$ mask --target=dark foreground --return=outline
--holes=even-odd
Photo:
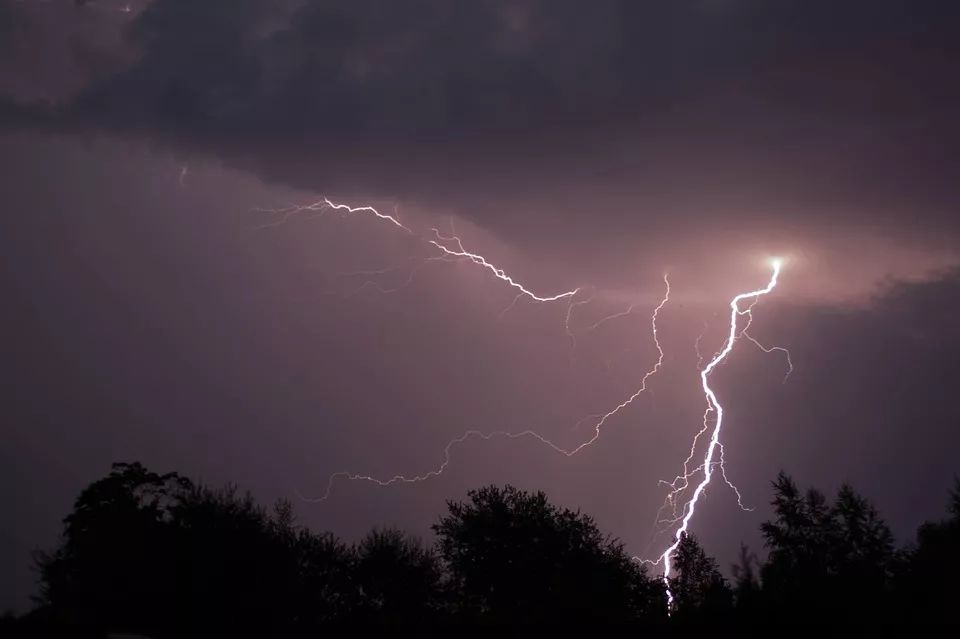
[[[291,505],[280,501],[269,512],[232,488],[212,490],[173,473],[158,476],[137,464],[116,464],[109,475],[84,489],[66,518],[60,547],[35,556],[41,583],[34,611],[0,620],[0,636],[103,636],[124,632],[152,637],[219,636],[302,637],[341,634],[361,626],[426,631],[465,627],[577,626],[602,624],[632,626],[650,636],[681,635],[705,623],[716,629],[791,630],[785,626],[810,624],[864,628],[903,624],[957,624],[960,590],[960,485],[951,492],[947,519],[921,525],[914,543],[900,549],[874,507],[846,486],[831,501],[814,489],[803,492],[783,473],[773,483],[774,519],[761,525],[766,547],[762,561],[745,548],[729,582],[691,536],[682,539],[675,561],[676,573],[668,582],[674,597],[669,616],[664,581],[632,560],[617,540],[599,531],[589,516],[552,506],[543,494],[491,486],[470,492],[465,502],[452,502],[433,527],[437,541],[430,547],[396,529],[374,530],[355,546],[296,525]]]

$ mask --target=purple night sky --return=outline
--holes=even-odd
[[[78,491],[121,460],[218,484],[233,481],[263,502],[292,498],[301,522],[352,540],[375,525],[397,525],[426,537],[446,501],[488,482],[544,490],[559,504],[582,508],[638,555],[658,556],[670,534],[651,535],[665,480],[678,474],[704,410],[695,342],[708,358],[725,340],[730,297],[766,284],[771,256],[786,257],[778,288],[755,307],[751,334],[766,345],[788,347],[796,370],[784,384],[784,358],[743,341],[710,379],[723,404],[726,471],[753,511],[743,513],[723,482],[712,482],[690,528],[724,567],[735,559],[741,541],[762,552],[757,525],[767,517],[771,481],[779,469],[829,492],[848,481],[874,501],[903,542],[923,520],[942,514],[960,449],[960,374],[960,124],[958,7],[934,0],[677,0],[670,2],[539,0],[353,0],[0,0],[0,322],[3,419],[0,494],[9,508],[1,526],[0,608],[23,609],[36,589],[29,553],[52,545]],[[570,459],[532,439],[471,441],[455,448],[443,476],[410,486],[338,481],[329,500],[314,504],[333,472],[419,475],[441,465],[445,444],[465,431],[535,431],[570,449],[591,436],[589,415],[606,412],[631,395],[657,358],[649,315],[662,296],[665,271],[673,293],[657,319],[665,360],[643,395],[607,423],[598,442]],[[373,204],[419,232],[450,232],[530,288],[547,295],[582,287],[567,323],[569,300],[511,305],[516,291],[473,262],[427,262],[424,242],[371,215],[279,215],[264,212],[325,197],[354,205]],[[592,323],[633,306],[635,311],[588,332]],[[393,293],[360,286],[372,278]],[[397,267],[374,277],[355,273]]]

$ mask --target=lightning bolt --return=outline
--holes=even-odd
[[[418,236],[420,240],[432,247],[441,251],[440,255],[425,259],[424,263],[432,261],[447,261],[460,259],[471,262],[482,267],[518,292],[513,302],[504,312],[513,306],[519,299],[526,297],[535,302],[551,302],[572,298],[580,292],[580,287],[553,295],[540,295],[525,286],[506,273],[503,269],[489,262],[483,255],[469,251],[464,246],[462,239],[458,235],[442,236],[437,228],[431,228],[433,238]],[[304,213],[316,213],[322,215],[331,212],[337,212],[345,216],[360,214],[372,215],[377,219],[387,222],[411,235],[417,235],[412,229],[400,222],[397,216],[383,213],[376,208],[368,205],[354,207],[346,204],[333,202],[324,196],[320,201],[304,205],[294,205],[279,209],[254,209],[255,211],[277,215],[279,220],[265,224],[259,228],[267,228],[283,224],[293,216]],[[423,264],[412,270],[406,282],[396,289],[382,290],[386,292],[392,292],[412,283],[415,274]]]
[[[705,415],[703,429],[695,436],[691,452],[684,464],[684,473],[671,487],[678,483],[683,484],[673,489],[667,500],[674,501],[681,490],[689,486],[689,478],[692,473],[688,469],[688,465],[693,456],[698,439],[708,430],[708,415],[715,413],[715,420],[703,463],[694,472],[703,471],[703,477],[695,489],[691,497],[683,506],[680,524],[675,533],[673,542],[663,553],[660,558],[664,568],[663,576],[668,600],[668,612],[673,603],[674,597],[669,584],[669,577],[672,570],[671,559],[688,530],[695,513],[699,498],[710,483],[716,465],[720,465],[722,476],[726,479],[722,464],[723,456],[723,448],[719,441],[723,422],[723,408],[709,383],[709,375],[731,352],[738,337],[738,318],[742,315],[748,315],[747,326],[752,320],[752,309],[760,297],[768,294],[776,287],[782,263],[779,259],[771,261],[772,275],[767,285],[763,288],[737,295],[731,300],[730,327],[728,336],[723,347],[700,372],[701,383],[708,405]],[[747,309],[741,311],[738,304],[745,300],[754,300]],[[714,458],[718,448],[720,452],[720,462],[714,462]],[[739,491],[735,491],[740,501]]]
[[[266,223],[257,228],[267,228],[283,224],[293,217],[305,213],[314,213],[319,216],[323,216],[331,212],[337,212],[344,216],[363,214],[369,214],[381,220],[388,222],[412,235],[413,231],[398,220],[396,216],[382,213],[373,206],[366,206],[353,207],[345,204],[335,203],[325,197],[315,202],[307,204],[296,204],[281,208],[253,208],[254,212],[274,215],[279,218],[275,221]]]
[[[463,246],[462,240],[458,236],[454,235],[448,237],[442,236],[436,228],[431,228],[436,239],[427,239],[429,244],[439,249],[447,256],[457,258],[464,258],[490,271],[497,278],[519,291],[517,299],[525,296],[537,302],[550,302],[575,296],[580,291],[579,287],[565,292],[550,296],[539,296],[516,281],[503,270],[490,263],[481,255],[467,251]],[[451,249],[440,242],[454,242],[457,248]]]
[[[386,487],[399,483],[418,483],[442,475],[451,461],[451,452],[452,448],[474,438],[489,441],[495,438],[520,439],[529,437],[537,440],[559,453],[570,456],[578,450],[570,451],[559,446],[532,430],[526,430],[518,432],[499,431],[485,432],[477,430],[470,430],[452,440],[444,447],[443,460],[438,467],[422,474],[410,476],[399,474],[386,479],[382,479],[372,476],[342,471],[333,474],[329,477],[326,489],[322,496],[315,498],[302,497],[307,502],[319,502],[326,501],[331,496],[334,484],[337,479],[345,479],[351,481],[365,481],[382,487]]]
[[[321,210],[317,207],[324,207],[331,210],[343,212],[348,214],[365,213],[369,213],[380,219],[389,222],[408,233],[413,234],[413,231],[399,222],[397,218],[391,215],[382,213],[372,206],[368,206],[352,207],[345,204],[338,204],[331,202],[328,198],[324,198],[319,202],[308,206],[306,210]]]
[[[574,310],[578,307],[588,304],[594,299],[594,294],[589,297],[575,302],[571,301],[568,305],[564,324],[566,333],[570,341],[570,366],[573,367],[574,361],[574,356],[577,346],[577,334],[571,328],[571,323]]]
[[[397,475],[386,479],[382,479],[367,475],[343,471],[332,474],[328,479],[326,490],[319,498],[302,498],[313,503],[325,501],[331,496],[334,484],[339,479],[368,482],[384,487],[399,483],[416,483],[440,476],[448,466],[451,460],[451,452],[454,447],[474,438],[486,441],[496,438],[518,439],[525,438],[533,438],[556,452],[568,457],[574,456],[597,441],[606,422],[631,404],[646,390],[649,379],[659,371],[663,364],[664,352],[659,340],[657,329],[657,321],[659,314],[670,298],[670,283],[666,273],[663,279],[665,286],[665,294],[651,315],[651,328],[655,347],[658,353],[657,361],[643,376],[636,391],[607,413],[582,419],[578,424],[588,419],[600,417],[594,425],[594,435],[573,448],[566,448],[557,444],[533,430],[526,430],[518,432],[496,431],[486,433],[476,430],[471,430],[448,442],[444,449],[442,463],[436,468],[425,473],[413,476]],[[553,301],[548,298],[540,301]]]
[[[600,436],[600,432],[606,421],[631,404],[646,390],[647,381],[662,368],[664,352],[660,343],[657,331],[657,320],[659,313],[669,300],[671,290],[668,275],[664,274],[663,279],[665,286],[665,293],[659,304],[655,308],[651,316],[651,329],[655,346],[659,356],[654,366],[645,373],[637,390],[626,399],[611,410],[601,416],[600,420],[594,425],[595,435],[573,450],[572,455],[595,442]],[[603,320],[594,325],[602,324]],[[616,316],[624,315],[621,313]]]
[[[737,295],[730,302],[730,330],[723,347],[704,368],[699,346],[704,335],[697,337],[696,344],[702,389],[707,402],[702,428],[694,437],[689,454],[683,464],[683,473],[670,482],[663,482],[670,490],[655,520],[655,524],[679,525],[670,544],[657,561],[633,558],[648,565],[663,564],[669,613],[675,599],[669,584],[673,556],[689,528],[699,502],[718,467],[723,480],[735,493],[740,507],[745,509],[740,491],[727,477],[724,462],[724,449],[720,441],[723,419],[723,408],[709,383],[710,373],[725,360],[739,338],[744,337],[765,353],[784,352],[788,366],[784,382],[794,370],[789,350],[781,347],[766,347],[747,332],[753,320],[752,312],[760,297],[769,294],[776,287],[782,264],[781,260],[772,260],[772,276],[765,287]],[[636,391],[606,413],[581,419],[577,426],[589,419],[596,419],[593,436],[573,448],[562,447],[532,429],[516,432],[470,430],[449,441],[443,449],[443,459],[438,467],[425,473],[409,476],[400,474],[384,479],[362,474],[343,471],[330,474],[324,494],[315,498],[302,497],[307,501],[320,502],[330,499],[336,480],[363,481],[384,487],[400,483],[417,483],[441,476],[451,463],[453,448],[471,439],[489,440],[499,437],[510,439],[533,438],[555,451],[568,457],[574,456],[598,440],[607,421],[629,406],[646,390],[648,380],[662,368],[664,353],[658,337],[657,320],[660,312],[670,299],[670,284],[668,276],[664,274],[665,295],[652,312],[650,323],[653,339],[658,355],[656,363],[644,374]],[[452,228],[449,236],[443,236],[437,228],[431,228],[432,237],[416,236],[440,254],[425,258],[410,273],[405,283],[394,289],[378,288],[383,292],[392,292],[411,283],[416,273],[423,265],[432,261],[468,261],[484,269],[518,293],[501,315],[523,298],[539,303],[568,300],[565,327],[575,349],[576,337],[570,326],[574,308],[589,303],[592,299],[573,301],[581,291],[580,287],[552,295],[537,294],[480,254],[467,250],[462,240]],[[384,214],[372,206],[355,207],[332,202],[325,197],[318,202],[265,211],[280,216],[279,224],[298,214],[338,212],[342,215],[369,214],[412,235],[418,235],[394,215]],[[714,416],[713,426],[703,463],[690,470],[701,437],[710,431],[710,415]],[[627,309],[600,319],[585,330],[595,330],[608,321],[631,314],[637,305],[632,303]],[[692,476],[702,471],[703,476],[689,499],[680,506],[680,496],[690,488]],[[377,275],[397,269],[357,272],[349,275]],[[674,517],[661,520],[663,510],[670,507]],[[739,316],[748,317],[743,328],[739,327]],[[750,304],[741,311],[740,303],[750,299]]]
[[[700,345],[709,327],[708,323],[704,320],[703,325],[704,327],[702,332],[696,338],[694,346],[697,357],[697,371],[701,370],[702,368],[704,357],[700,349]]]
[[[787,371],[782,381],[785,383],[794,370],[794,366],[792,360],[789,350],[780,346],[768,347],[764,345],[753,337],[744,329],[741,334],[741,336],[746,338],[759,348],[762,351],[767,354],[775,352],[781,352],[784,354],[787,365]]]

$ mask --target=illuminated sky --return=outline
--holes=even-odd
[[[0,580],[0,606],[23,606],[32,590],[28,551],[51,544],[76,492],[118,460],[135,460],[217,483],[236,481],[263,500],[294,498],[304,523],[352,538],[373,525],[396,524],[424,534],[447,500],[489,481],[545,489],[556,501],[584,509],[641,555],[647,549],[654,515],[700,423],[703,407],[694,344],[700,334],[705,356],[722,347],[730,297],[765,284],[773,254],[786,257],[778,288],[756,307],[752,333],[766,344],[790,347],[796,370],[784,385],[782,359],[742,342],[710,379],[724,403],[727,469],[754,512],[741,513],[729,488],[713,483],[691,528],[725,564],[744,540],[759,550],[756,526],[765,517],[770,481],[780,468],[829,490],[848,480],[874,500],[903,539],[924,519],[940,514],[956,463],[960,409],[953,398],[960,352],[960,163],[958,11],[952,3],[929,1],[678,0],[670,2],[532,0],[323,2],[311,0],[0,0],[0,275],[4,430],[2,494],[12,509],[0,528],[6,570]],[[374,204],[412,228],[452,233],[532,288],[552,295],[580,287],[594,296],[570,316],[574,332],[636,303],[636,311],[572,341],[565,331],[566,303],[520,303],[501,316],[516,292],[473,263],[428,263],[402,291],[380,294],[351,272],[399,267],[377,279],[386,289],[403,282],[425,248],[413,236],[376,218],[291,216],[283,223],[259,210],[317,201],[322,195],[356,205]],[[673,292],[659,319],[665,361],[646,394],[607,427],[597,445],[569,460],[532,441],[480,441],[456,448],[444,478],[410,487],[341,483],[325,504],[298,502],[323,492],[330,473],[343,470],[389,476],[435,469],[449,440],[468,430],[536,430],[571,448],[590,435],[580,418],[608,410],[630,395],[658,357],[649,332],[650,313],[661,298],[665,270]]]

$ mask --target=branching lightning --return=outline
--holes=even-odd
[[[571,298],[579,293],[580,287],[565,292],[550,296],[540,296],[528,289],[505,273],[503,269],[497,267],[490,263],[481,255],[467,251],[463,246],[461,239],[455,235],[448,237],[442,236],[436,228],[431,228],[436,238],[427,240],[429,244],[439,249],[447,256],[458,258],[464,258],[487,269],[499,279],[519,291],[518,298],[525,296],[537,302],[551,302],[566,298]],[[457,248],[453,250],[440,242],[453,242]]]
[[[675,532],[673,542],[663,553],[660,558],[664,568],[664,577],[668,601],[668,607],[672,605],[674,598],[668,580],[672,570],[671,561],[674,553],[688,530],[700,497],[710,483],[716,464],[720,466],[722,475],[726,479],[723,467],[723,448],[720,442],[720,437],[723,421],[723,408],[709,383],[710,374],[731,352],[738,337],[738,318],[742,315],[748,315],[747,326],[752,320],[752,309],[759,297],[769,294],[776,286],[780,270],[782,264],[780,260],[772,260],[772,276],[764,288],[737,295],[731,301],[730,327],[728,336],[723,347],[700,372],[701,385],[708,403],[703,426],[694,439],[690,454],[684,464],[684,473],[671,485],[672,489],[667,499],[672,503],[676,503],[677,495],[688,487],[691,475],[695,472],[702,470],[703,476],[690,498],[681,509],[680,525]],[[712,412],[715,416],[713,427],[703,463],[693,471],[688,471],[688,466],[694,454],[698,440],[709,428],[709,416]],[[745,300],[754,300],[746,310],[740,310],[739,303]],[[720,463],[714,463],[714,457],[718,449],[720,450]],[[737,489],[738,501],[741,495]]]
[[[442,475],[451,461],[451,449],[471,439],[479,439],[487,441],[497,438],[515,439],[532,438],[542,443],[555,451],[568,457],[577,453],[591,441],[571,450],[566,449],[556,444],[534,431],[526,430],[517,432],[501,431],[484,432],[477,430],[469,430],[458,437],[449,441],[444,448],[443,460],[437,468],[418,475],[408,476],[399,474],[384,480],[373,476],[343,471],[332,474],[329,478],[325,492],[318,498],[303,498],[311,502],[320,502],[325,501],[331,496],[334,484],[339,479],[345,479],[351,481],[365,481],[384,487],[400,483],[418,483]]]
[[[651,327],[654,344],[658,353],[657,361],[642,377],[638,389],[622,402],[605,414],[583,418],[578,424],[591,418],[600,418],[594,423],[594,435],[573,448],[566,448],[555,443],[544,436],[532,430],[526,430],[518,432],[496,431],[486,433],[476,430],[471,430],[452,440],[444,448],[443,461],[436,469],[415,476],[396,475],[387,479],[380,479],[372,476],[342,471],[333,474],[329,477],[325,492],[319,497],[307,500],[316,502],[325,501],[330,497],[334,484],[338,478],[353,481],[365,481],[384,487],[399,483],[415,483],[427,480],[441,475],[450,463],[452,448],[472,438],[487,440],[500,437],[509,439],[532,438],[565,456],[572,457],[598,440],[607,421],[632,403],[646,390],[649,379],[659,371],[663,364],[664,354],[657,331],[657,321],[659,313],[669,300],[670,294],[669,279],[665,273],[663,280],[665,285],[665,294],[651,315]]]
[[[696,366],[698,371],[702,369],[704,357],[700,349],[700,345],[709,327],[708,323],[705,320],[703,323],[704,328],[702,332],[696,338],[694,346],[697,357],[697,364]]]
[[[773,352],[781,352],[784,354],[787,365],[787,371],[783,379],[784,384],[792,373],[793,373],[794,367],[789,350],[780,346],[768,347],[764,345],[754,338],[744,329],[741,334],[741,336],[746,338],[759,348],[762,352],[769,354]]]
[[[396,289],[383,290],[387,292],[393,292],[411,283],[415,274],[425,263],[433,261],[450,261],[460,259],[471,262],[486,269],[499,279],[519,292],[507,310],[524,296],[535,302],[551,302],[575,297],[580,291],[579,287],[553,295],[540,295],[525,286],[506,273],[503,269],[491,263],[482,255],[466,250],[462,240],[458,235],[442,236],[437,228],[430,228],[434,238],[419,237],[428,245],[440,251],[440,255],[425,258],[423,262],[412,270],[406,282]],[[373,206],[366,205],[355,207],[340,203],[335,203],[324,197],[314,203],[303,205],[293,205],[279,209],[255,209],[256,211],[276,215],[278,219],[263,225],[259,228],[266,228],[281,225],[294,216],[304,213],[313,213],[321,215],[331,212],[336,212],[346,216],[360,214],[368,214],[389,223],[411,235],[417,235],[412,229],[400,222],[397,216],[383,213]]]
[[[664,352],[660,343],[657,331],[657,320],[659,313],[669,300],[670,294],[670,286],[668,277],[665,273],[663,279],[665,286],[665,292],[664,296],[651,315],[651,329],[655,346],[659,356],[654,366],[645,373],[637,390],[614,408],[601,416],[599,420],[594,426],[594,436],[573,450],[571,455],[590,445],[600,437],[600,432],[606,421],[631,404],[646,390],[647,382],[650,378],[659,371],[663,364]],[[599,325],[602,321],[595,325]]]
[[[412,235],[412,230],[401,223],[395,216],[382,213],[373,206],[366,206],[352,207],[348,205],[335,203],[324,197],[313,203],[302,205],[297,204],[278,209],[255,209],[255,211],[277,215],[279,219],[275,222],[264,225],[266,227],[279,225],[294,216],[305,213],[316,213],[322,215],[334,211],[342,215],[371,214],[377,218],[388,222]]]
[[[707,404],[700,429],[693,439],[681,473],[671,481],[661,481],[669,490],[655,520],[655,526],[677,526],[671,543],[656,561],[633,558],[648,565],[662,564],[669,610],[675,600],[669,584],[673,556],[689,528],[699,502],[718,468],[723,481],[733,490],[739,506],[746,511],[740,491],[727,477],[724,461],[724,448],[720,440],[723,421],[723,407],[709,383],[710,374],[725,360],[741,337],[745,338],[765,353],[783,352],[788,368],[784,382],[794,370],[789,350],[778,346],[769,348],[749,334],[753,309],[761,297],[773,291],[777,284],[782,262],[773,259],[771,277],[765,287],[737,295],[731,300],[729,332],[721,350],[715,353],[705,367],[699,346],[705,334],[698,335],[695,343],[702,390]],[[550,295],[535,292],[480,254],[469,251],[454,230],[447,237],[431,227],[432,237],[420,236],[393,215],[382,213],[373,206],[352,207],[323,198],[318,202],[265,211],[280,217],[277,221],[264,226],[274,226],[302,213],[351,215],[368,214],[416,237],[439,254],[410,260],[419,260],[403,283],[388,290],[372,280],[365,281],[358,290],[370,285],[385,293],[391,293],[409,285],[418,271],[426,264],[437,261],[467,261],[479,266],[517,292],[513,300],[501,316],[523,298],[539,303],[568,301],[564,327],[574,349],[578,334],[595,330],[607,322],[632,314],[639,304],[631,304],[627,309],[602,318],[578,333],[571,328],[573,309],[592,302],[593,296],[575,301],[581,287]],[[447,443],[439,466],[424,473],[410,476],[399,474],[388,478],[343,471],[330,474],[324,493],[320,497],[303,499],[316,502],[329,500],[337,480],[364,481],[383,487],[394,485],[422,482],[442,475],[451,463],[453,449],[471,439],[487,441],[497,438],[515,439],[532,438],[563,455],[572,457],[597,441],[606,423],[634,402],[647,388],[648,381],[663,366],[664,352],[659,339],[657,322],[659,314],[670,299],[670,283],[666,273],[663,278],[666,292],[651,314],[650,323],[653,340],[658,356],[653,366],[642,376],[638,389],[606,413],[587,416],[577,422],[577,428],[586,421],[593,420],[593,435],[573,448],[562,447],[532,429],[518,432],[469,430]],[[382,275],[402,268],[392,267],[383,269],[348,273],[342,277]],[[709,432],[710,436],[702,462],[692,467],[701,439]],[[682,500],[698,474],[703,474],[688,500]],[[747,317],[741,328],[739,319],[742,315]],[[741,310],[740,305],[748,300],[749,304]]]

